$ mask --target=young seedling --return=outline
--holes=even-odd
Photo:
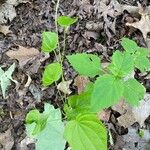
[[[65,127],[62,121],[61,114],[57,115],[57,110],[50,105],[45,103],[45,107],[46,107],[53,108],[51,112],[46,109],[42,114],[37,110],[33,110],[28,113],[26,119],[26,126],[28,135],[32,136],[37,139],[36,149],[43,150],[43,146],[47,149],[50,147],[55,147],[60,150],[65,148],[65,140],[67,141],[73,150],[86,150],[90,149],[95,150],[101,148],[101,150],[107,150],[107,132],[105,127],[100,120],[97,119],[96,113],[101,110],[109,107],[117,103],[120,99],[124,98],[130,105],[134,106],[138,105],[139,101],[144,97],[145,89],[143,85],[138,82],[135,78],[131,76],[135,69],[139,69],[142,72],[150,70],[150,62],[148,58],[148,52],[146,48],[139,47],[135,42],[127,38],[124,38],[121,40],[121,44],[125,50],[122,52],[118,50],[114,52],[110,63],[107,68],[103,71],[100,58],[96,55],[84,53],[79,53],[68,56],[66,56],[72,67],[80,74],[94,79],[96,78],[95,82],[90,82],[87,86],[84,92],[78,95],[74,95],[67,98],[69,99],[64,104],[65,120],[67,117],[67,122]],[[59,80],[62,75],[62,81],[64,81],[63,70],[63,64],[65,48],[66,33],[69,26],[78,20],[67,16],[62,16],[57,18],[58,24],[64,28],[64,45],[62,49],[60,47],[59,40],[57,32],[44,32],[42,35],[43,38],[42,43],[42,51],[47,53],[54,52],[55,56],[58,52],[60,58],[57,62],[47,65],[43,74],[42,82],[44,86],[48,86]],[[59,130],[58,135],[54,132]],[[56,117],[57,122],[53,120]],[[54,143],[51,141],[56,140]],[[53,125],[53,121],[56,123]],[[54,128],[56,130],[50,130]],[[45,111],[49,113],[45,113]]]
[[[45,110],[42,114],[37,110],[32,110],[27,114],[26,121],[26,128],[28,136],[32,137],[37,139],[36,146],[36,150],[46,150],[53,147],[53,150],[64,150],[65,146],[65,140],[69,142],[70,145],[73,150],[79,150],[77,149],[83,150],[90,149],[95,150],[99,149],[100,146],[102,150],[107,150],[107,132],[105,127],[102,123],[97,117],[96,113],[93,113],[90,109],[90,100],[93,89],[93,85],[92,83],[87,86],[86,91],[79,95],[75,95],[68,98],[68,105],[67,102],[64,105],[65,117],[68,121],[64,129],[60,113],[58,114],[58,110],[54,109],[54,108],[49,111],[45,108]],[[66,47],[66,34],[69,27],[71,25],[77,21],[77,18],[71,18],[67,16],[61,16],[57,18],[57,20],[59,25],[64,28],[64,42],[62,50],[60,47],[59,40],[57,32],[43,32],[42,37],[42,51],[48,53],[54,52],[55,56],[58,53],[60,59],[53,63],[46,66],[42,78],[42,82],[44,86],[48,86],[59,80],[62,76],[62,81],[64,81],[63,70],[63,65],[64,55]],[[88,74],[90,77],[94,77],[95,75],[99,75],[101,71],[99,69],[100,62],[99,57],[91,54],[84,54],[78,57],[82,62],[82,66],[85,66],[82,70],[82,74],[84,75]],[[78,62],[74,62],[75,65],[77,63],[76,69],[80,71],[81,64],[78,64]],[[45,104],[45,107],[51,107],[51,105]],[[46,111],[50,113],[45,114]],[[90,71],[88,70],[90,67]],[[88,64],[88,66],[85,65]]]
[[[71,55],[66,57],[73,68],[81,75],[86,76],[93,79],[92,80],[96,78],[95,82],[90,82],[86,87],[85,91],[78,95],[73,95],[65,99],[64,108],[64,119],[67,119],[66,127],[62,121],[60,109],[54,109],[52,105],[48,104],[45,104],[44,112],[41,113],[37,110],[32,110],[27,114],[26,121],[26,127],[28,135],[37,139],[36,148],[37,150],[41,150],[48,149],[52,147],[57,150],[64,150],[65,146],[65,140],[67,141],[73,150],[98,150],[99,148],[102,150],[107,150],[107,132],[105,127],[102,123],[97,117],[96,113],[101,110],[109,107],[117,103],[120,99],[124,98],[130,105],[134,106],[138,105],[139,101],[144,97],[145,89],[143,85],[138,82],[135,78],[131,76],[135,69],[139,69],[141,72],[150,71],[150,62],[148,58],[148,49],[140,47],[133,41],[127,38],[123,38],[121,41],[121,45],[122,45],[125,51],[122,52],[118,50],[114,51],[111,61],[106,69],[102,69],[101,62],[100,58],[96,55],[84,53],[79,53]],[[66,44],[66,34],[68,29],[70,25],[74,24],[77,20],[77,18],[71,18],[67,16],[61,16],[56,19],[56,32],[43,32],[42,37],[42,51],[48,53],[54,52],[55,56],[59,55],[59,59],[55,62],[47,65],[45,68],[42,79],[43,86],[49,86],[55,82],[56,83],[61,77],[63,82],[65,81],[63,73],[63,63],[65,54]],[[64,43],[62,49],[60,46],[57,27],[57,24],[64,28]]]
[[[102,68],[100,62],[99,64],[100,60],[97,56],[94,57],[98,59],[91,59],[91,54],[74,54],[66,57],[72,66],[79,74],[84,75],[90,77],[94,77],[98,75],[99,74],[94,84],[94,88],[92,93],[91,96],[90,103],[91,111],[96,112],[97,112],[105,108],[107,108],[115,104],[122,98],[124,98],[127,102],[133,106],[134,106],[138,105],[139,101],[144,97],[145,89],[143,85],[139,83],[136,79],[132,78],[129,78],[130,74],[132,74],[136,68],[142,71],[149,71],[150,69],[150,62],[148,58],[148,49],[137,46],[137,44],[133,41],[129,39],[125,38],[124,37],[121,41],[121,45],[124,47],[125,51],[124,52],[118,51],[120,50],[115,51],[112,57],[112,62],[108,65],[107,69],[107,73],[103,73],[106,71],[102,71]],[[91,66],[94,64],[95,68]]]

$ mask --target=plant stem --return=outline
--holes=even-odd
[[[61,57],[63,57],[61,53],[60,47],[60,43],[58,38],[58,49],[59,57],[59,61],[61,65],[62,71],[62,81],[64,82],[65,81],[64,77],[63,68],[63,58]],[[58,25],[57,21],[58,11],[60,0],[57,0],[56,7],[55,12],[56,10],[55,15],[55,28],[57,29],[55,29],[58,36]]]
[[[65,28],[64,30],[64,34],[63,39],[64,39],[63,43],[63,47],[62,56],[63,56],[62,60],[64,60],[64,55],[66,47],[66,39],[67,29],[69,28]]]

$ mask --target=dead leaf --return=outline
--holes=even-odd
[[[123,100],[122,100],[120,101],[115,105],[114,105],[111,107],[112,109],[113,110],[120,113],[121,115],[126,113],[129,108],[131,111],[131,107],[129,107],[129,105]]]
[[[5,131],[5,133],[1,133],[0,136],[0,143],[3,147],[2,150],[11,150],[14,144],[14,140],[11,134],[11,129],[7,129],[9,130]]]
[[[25,137],[21,142],[17,144],[17,146],[18,150],[29,150],[28,145],[32,143],[35,143],[36,142],[35,139],[27,137]]]
[[[97,113],[99,119],[103,121],[108,122],[110,118],[111,111],[112,110],[107,109],[103,110],[99,112],[98,111],[98,115]]]
[[[34,48],[26,48],[22,46],[19,46],[19,49],[17,51],[9,50],[10,51],[6,52],[6,55],[10,57],[12,59],[17,59],[19,62],[20,67],[23,68],[23,67],[29,60],[34,59],[40,55],[40,54],[39,50],[38,50]]]
[[[82,76],[77,76],[74,81],[74,85],[77,86],[78,90],[78,94],[82,93],[84,90],[88,82],[89,84],[90,80],[86,77]]]
[[[136,120],[132,112],[133,111],[129,111],[129,110],[124,114],[122,115],[118,118],[117,118],[119,125],[125,127],[123,128],[127,128],[134,124],[136,121]]]
[[[112,109],[120,113],[122,115],[118,118],[117,118],[119,125],[125,127],[125,128],[129,127],[136,122],[138,122],[142,128],[144,125],[144,121],[149,117],[150,113],[150,94],[145,94],[144,99],[140,101],[140,102],[139,106],[133,107],[129,106],[125,101],[120,101],[117,105],[113,106],[112,105]]]
[[[142,128],[144,125],[144,121],[149,117],[150,113],[150,94],[145,94],[144,100],[140,101],[140,105],[138,107],[134,107],[132,110],[133,113],[135,118],[136,118],[136,120],[140,125]]]
[[[140,30],[142,33],[145,40],[147,39],[147,35],[150,31],[150,17],[147,13],[141,12],[140,15],[141,13],[141,17],[140,21],[132,23],[126,23],[127,26],[131,26]]]
[[[127,128],[129,127],[136,122],[136,120],[132,112],[132,107],[127,104],[124,100],[120,100],[122,101],[119,101],[116,105],[112,106],[112,109],[120,113],[121,116],[117,118],[119,125],[124,127]]]
[[[72,80],[68,80],[70,81],[65,81],[60,83],[57,85],[57,89],[64,93],[65,94],[69,94],[67,95],[71,94],[72,91],[69,89],[69,87],[72,82]]]
[[[9,30],[10,26],[4,26],[6,25],[2,26],[4,25],[0,25],[0,32],[4,34],[5,35],[9,34],[7,33],[13,33],[11,32],[13,31]]]

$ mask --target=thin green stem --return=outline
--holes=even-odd
[[[62,75],[61,79],[62,77],[62,82],[66,81],[65,80],[64,78],[63,65],[63,54],[61,54],[60,42],[58,38],[58,48],[59,62],[61,65],[62,71]],[[60,0],[57,0],[55,12],[55,32],[58,34],[56,35],[60,34],[58,32],[58,22],[57,24],[58,11]],[[61,96],[61,101],[62,99],[63,103],[65,103],[64,100],[65,97],[66,100],[66,95],[65,93],[64,97],[62,95],[60,91],[58,90],[59,95]],[[65,49],[65,47],[63,47],[63,52]],[[55,53],[55,57],[57,57],[56,52]],[[56,87],[57,85],[57,83],[55,82]]]
[[[55,12],[55,23],[56,33],[58,33],[58,26],[57,21],[58,11],[60,0],[57,0]]]
[[[59,61],[61,65],[62,71],[62,81],[64,82],[65,81],[64,77],[63,68],[63,61],[60,47],[60,42],[58,38],[58,49]],[[57,0],[56,7],[56,8],[55,12],[56,10],[55,15],[55,28],[57,29],[55,29],[58,36],[58,22],[57,24],[58,11],[60,0]]]

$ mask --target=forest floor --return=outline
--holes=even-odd
[[[54,21],[56,0],[12,0],[4,0],[0,2],[0,66],[5,70],[11,66],[14,62],[16,64],[16,68],[13,74],[13,79],[17,81],[19,84],[12,83],[9,87],[6,93],[6,99],[3,98],[0,90],[0,150],[34,150],[34,142],[27,138],[25,130],[25,117],[28,111],[34,108],[42,110],[44,102],[52,103],[56,108],[62,105],[57,88],[53,85],[47,88],[44,88],[41,83],[42,73],[45,65],[55,60],[55,56],[53,54],[47,55],[40,54],[41,48],[41,35],[43,31],[55,31],[55,23]],[[148,0],[141,0],[138,2],[134,0],[61,0],[57,15],[66,15],[79,17],[78,22],[72,26],[70,28],[67,34],[67,44],[65,54],[79,53],[84,52],[97,54],[101,57],[103,64],[107,63],[115,50],[121,48],[119,41],[122,37],[127,37],[137,42],[139,46],[148,47],[150,50],[150,18],[145,23],[141,24],[141,28],[135,28],[126,24],[128,23],[139,22],[141,18],[141,13],[150,17],[150,3]],[[145,98],[149,103],[147,101],[147,112],[143,112],[143,109],[139,109],[140,113],[138,117],[134,120],[130,111],[123,102],[105,111],[105,115],[102,119],[107,126],[112,136],[112,140],[109,145],[109,150],[150,150],[150,115],[150,74],[146,73],[144,74],[137,71],[135,73],[135,78],[145,86],[147,91]],[[65,77],[66,81],[73,79],[70,88],[72,94],[77,92],[77,90],[83,86],[85,78],[80,76],[71,68],[66,60],[64,61]],[[20,50],[22,54],[18,59],[12,56],[12,60],[6,53],[13,50],[19,52]],[[28,57],[26,52],[30,50],[29,49],[37,52]],[[141,128],[145,136],[141,138],[138,133]],[[63,33],[60,28],[59,31],[60,36],[61,38]]]

